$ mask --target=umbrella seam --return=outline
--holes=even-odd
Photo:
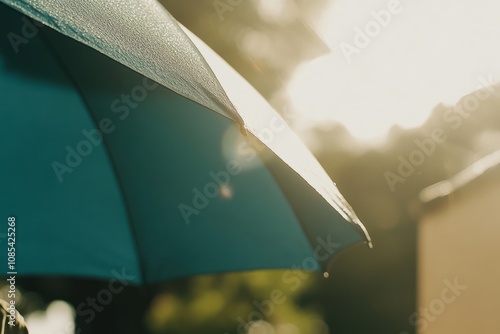
[[[145,280],[145,270],[143,264],[138,241],[136,237],[136,232],[133,226],[132,221],[131,213],[129,208],[130,206],[124,191],[124,186],[120,179],[119,174],[111,154],[105,137],[103,135],[103,145],[105,153],[108,158],[119,189],[120,196],[127,216],[127,224],[130,230],[137,258],[138,266],[139,268],[140,284],[143,284]],[[97,127],[97,122],[91,110],[90,104],[85,97],[77,82],[65,64],[61,59],[49,39],[43,31],[40,31],[41,39],[46,46],[49,52],[53,55],[54,59],[59,65],[62,71],[73,86],[80,97],[83,103],[86,107],[86,110],[89,115],[91,120],[95,127]],[[69,37],[63,36],[65,38]]]

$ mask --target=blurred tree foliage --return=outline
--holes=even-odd
[[[308,1],[304,0],[173,0],[160,0],[166,9],[181,23],[192,31],[220,55],[255,87],[264,97],[269,97],[285,83],[298,65],[307,60],[312,59],[328,52],[328,47],[311,29],[308,23],[320,10],[327,0]]]
[[[295,273],[275,270],[200,276],[187,280],[163,284],[160,293],[153,299],[147,319],[153,333],[247,333],[254,321],[258,325],[260,321],[270,322],[276,331],[284,333],[317,333],[318,317],[314,311],[315,307],[313,302],[304,307],[300,307],[300,297],[310,286],[314,281],[308,273]],[[257,330],[258,326],[254,326],[255,333],[272,333],[270,324]]]

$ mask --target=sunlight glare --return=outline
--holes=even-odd
[[[374,21],[372,11],[378,12],[387,8],[391,0],[381,1],[360,2],[345,0],[330,1],[321,19],[315,26],[316,31],[331,48],[331,53],[304,64],[297,69],[286,88],[295,112],[306,116],[314,125],[326,122],[338,122],[344,125],[356,139],[368,140],[383,138],[395,124],[407,128],[419,126],[426,121],[435,106],[440,103],[454,104],[463,96],[483,86],[484,82],[493,83],[498,81],[500,73],[497,63],[500,58],[500,44],[497,39],[500,34],[500,22],[497,15],[500,10],[500,3],[490,0],[479,3],[471,0],[447,0],[438,2],[427,0],[415,2],[400,2],[401,11],[391,16],[389,23],[374,36],[366,47],[359,49],[359,53],[345,57],[340,47],[342,41],[354,45],[355,28],[364,29],[368,22]]]

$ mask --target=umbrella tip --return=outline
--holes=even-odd
[[[325,279],[329,278],[329,273],[325,271],[323,274],[323,276]]]

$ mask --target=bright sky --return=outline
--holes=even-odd
[[[368,1],[334,0],[323,13],[323,17],[314,24],[317,32],[331,48],[330,54],[307,63],[298,68],[287,88],[296,112],[303,114],[313,122],[339,121],[358,139],[370,140],[383,137],[394,124],[407,128],[419,126],[426,120],[433,108],[440,102],[453,105],[464,95],[483,85],[482,81],[495,82],[500,81],[500,2],[492,0],[475,1],[471,0],[428,0],[410,1],[384,0]],[[378,30],[371,11],[387,10],[391,3],[395,4],[388,24]],[[355,44],[356,28],[372,28],[369,45]]]

